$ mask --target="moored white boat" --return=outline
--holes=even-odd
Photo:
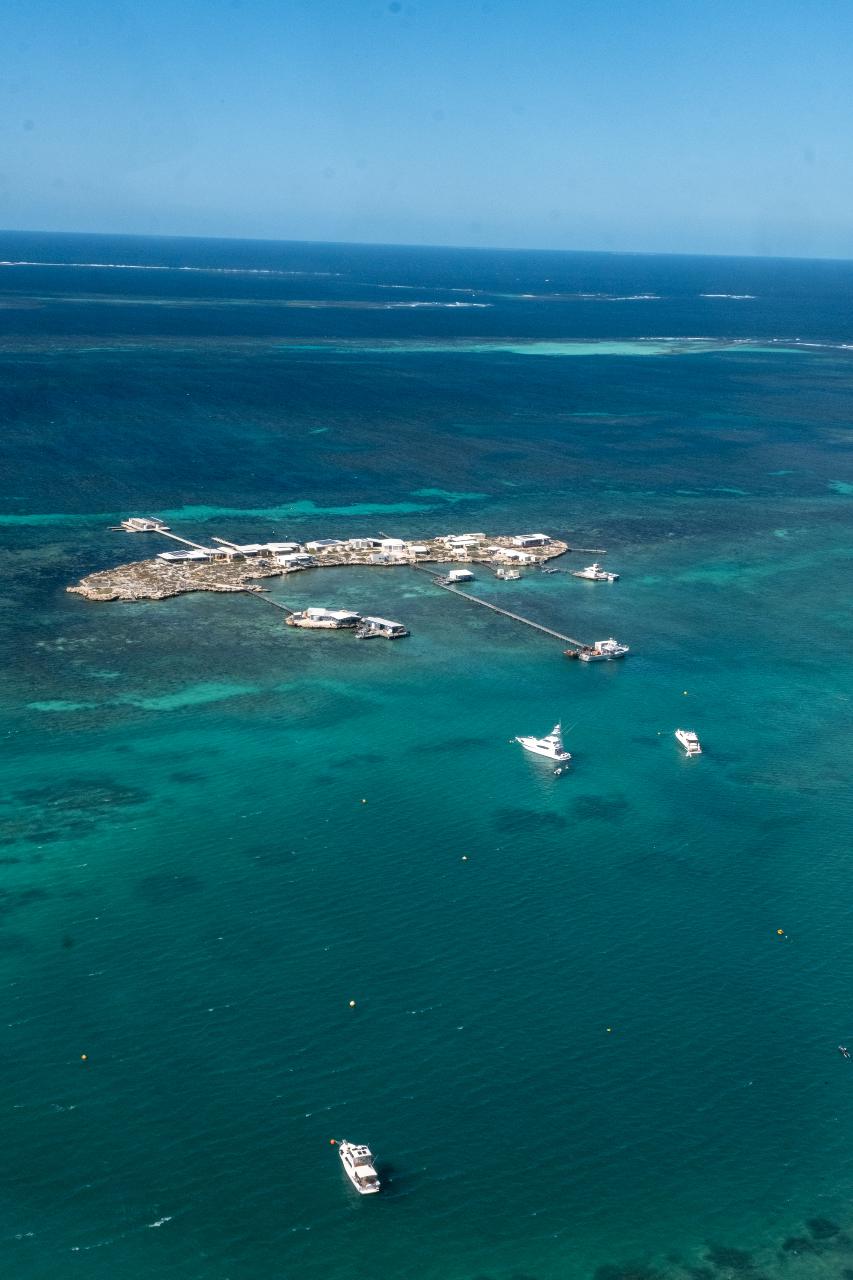
[[[606,570],[597,562],[580,570],[572,572],[572,576],[582,579],[594,581],[616,582],[620,575]]]
[[[702,754],[702,748],[699,740],[697,734],[693,731],[681,729],[676,729],[674,736],[684,749],[688,756],[694,756]]]
[[[538,738],[531,736],[518,736],[514,739],[526,750],[534,754],[540,755],[554,762],[561,764],[566,763],[571,760],[571,754],[565,750],[563,742],[561,724],[558,722],[549,734],[542,738]]]
[[[339,1154],[344,1170],[352,1184],[360,1194],[371,1194],[379,1191],[381,1184],[373,1162],[373,1155],[368,1146],[341,1141],[339,1145]]]
[[[592,646],[581,649],[577,654],[578,658],[583,662],[605,661],[623,657],[630,651],[629,646],[621,644],[612,637],[605,640],[595,641]]]

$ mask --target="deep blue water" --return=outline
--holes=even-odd
[[[338,1280],[358,1269],[425,1280],[724,1279],[853,1275],[853,1074],[835,1046],[853,1040],[850,785],[853,264],[4,234],[0,236],[3,630],[0,959],[6,1031],[0,1089],[7,1173],[0,1225],[9,1274],[28,1280],[68,1277]],[[64,591],[83,574],[159,550],[156,538],[108,532],[118,516],[164,513],[175,530],[204,539],[545,529],[579,546],[604,547],[621,581],[605,587],[554,574],[502,584],[478,570],[478,593],[585,640],[615,634],[633,647],[624,664],[569,664],[558,643],[446,595],[409,570],[327,570],[274,581],[272,594],[294,605],[334,604],[405,619],[412,638],[394,645],[286,630],[277,612],[247,598],[199,595],[140,605],[92,605]],[[330,1137],[370,1141],[387,1181],[384,1195],[359,1201],[343,1182]],[[561,715],[574,768],[559,779],[508,743],[516,733],[545,732]],[[680,723],[701,733],[706,755],[687,762],[671,738]]]

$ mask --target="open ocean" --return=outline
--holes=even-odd
[[[344,1280],[352,1275],[437,1280],[851,1280],[853,1273],[853,1066],[836,1048],[853,1040],[853,840],[851,836],[853,263],[447,250],[2,233],[0,243],[3,633],[0,933],[3,1274],[23,1280]],[[200,594],[144,604],[92,604],[64,591],[82,575],[163,549],[157,536],[110,533],[107,526],[130,514],[162,514],[176,531],[201,540],[544,530],[580,546],[607,548],[614,586],[532,573],[512,584],[475,570],[483,596],[588,641],[613,634],[633,649],[624,663],[568,663],[558,642],[439,591],[412,570],[335,569],[271,580],[272,596],[296,605],[329,604],[404,620],[412,638],[393,644],[285,629],[281,614],[248,597]],[[350,1191],[330,1138],[370,1142],[387,1185],[377,1198]],[[575,760],[559,778],[508,740],[547,731],[559,716]],[[695,727],[706,754],[686,761],[671,734]]]

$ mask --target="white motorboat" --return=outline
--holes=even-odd
[[[580,570],[572,572],[572,576],[582,579],[594,581],[607,582],[614,582],[619,579],[619,574],[607,571],[600,565],[597,562]]]
[[[543,756],[552,761],[561,764],[566,763],[571,760],[571,754],[564,749],[561,725],[559,721],[549,734],[542,738],[536,738],[532,736],[516,736],[515,741],[522,745],[524,749],[532,753]]]
[[[341,1141],[339,1145],[339,1154],[344,1169],[350,1181],[360,1194],[369,1194],[379,1192],[381,1183],[373,1163],[373,1156],[368,1146]]]
[[[684,749],[688,756],[696,756],[702,754],[702,748],[700,742],[696,733],[692,731],[678,728],[675,732],[674,736]]]
[[[592,646],[584,648],[577,652],[578,659],[585,662],[604,661],[623,657],[630,651],[629,646],[619,643],[612,637],[605,640],[595,641]]]

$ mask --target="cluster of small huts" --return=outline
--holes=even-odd
[[[535,563],[542,558],[541,551],[553,541],[543,534],[516,535],[491,544],[483,532],[443,536],[420,542],[391,537],[355,537],[348,539],[324,538],[304,542],[275,542],[239,544],[213,537],[214,546],[186,545],[179,550],[159,552],[158,558],[164,562],[199,561],[222,562],[260,558],[271,559],[285,571],[334,564],[404,564],[445,559],[457,561],[467,559],[493,561],[515,564]]]

